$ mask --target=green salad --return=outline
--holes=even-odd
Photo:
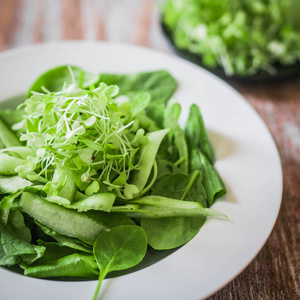
[[[213,155],[198,105],[192,105],[185,127],[181,128],[178,121],[182,107],[172,97],[177,87],[177,82],[169,73],[163,70],[133,74],[91,74],[78,67],[61,66],[48,71],[37,78],[29,90],[25,101],[15,110],[0,109],[0,265],[32,277],[64,280],[77,278],[81,280],[100,278],[94,297],[96,299],[102,280],[108,276],[116,276],[148,266],[190,241],[198,232],[208,217],[227,217],[221,213],[210,208],[217,198],[227,193],[225,187],[213,164]]]
[[[289,66],[300,62],[300,0],[265,0],[239,1],[217,0],[166,0],[162,8],[162,16],[163,22],[171,33],[173,41],[176,47],[201,56],[204,65],[211,68],[222,67],[227,76],[237,75],[241,76],[252,75],[262,70],[270,74],[275,74],[279,66]]]

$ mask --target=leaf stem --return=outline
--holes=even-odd
[[[92,300],[97,300],[98,295],[103,281],[106,275],[105,269],[102,273],[100,270],[100,273],[97,286],[94,294]]]
[[[188,192],[191,188],[195,181],[199,175],[201,173],[197,170],[195,170],[189,182],[182,195],[180,199],[180,200],[184,200],[184,199],[186,196]]]

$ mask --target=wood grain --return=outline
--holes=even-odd
[[[16,35],[17,30],[20,25],[20,18],[23,8],[23,1],[19,0],[13,0],[9,1],[5,0],[0,0],[0,51],[2,51],[11,48]]]
[[[81,1],[79,0],[62,0],[62,8],[61,17],[62,25],[61,23],[62,29],[61,28],[62,35],[62,39],[67,40],[83,39],[84,37],[84,32],[81,11]]]
[[[275,227],[266,244],[250,265],[236,278],[225,287],[209,298],[209,300],[248,299],[272,299],[279,300],[300,299],[299,257],[300,233],[300,105],[300,77],[280,82],[268,84],[237,84],[229,81],[249,102],[262,117],[273,136],[281,158],[284,178],[284,186],[282,206]],[[137,44],[157,49],[162,51],[171,52],[162,34],[159,24],[159,6],[162,1],[146,0],[0,0],[0,51],[33,43],[75,39],[102,40]]]

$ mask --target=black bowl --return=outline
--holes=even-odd
[[[169,43],[173,49],[179,56],[192,62],[200,66],[213,73],[224,80],[228,80],[243,83],[250,83],[269,82],[282,80],[286,79],[300,75],[300,61],[290,66],[283,66],[279,63],[276,63],[272,66],[277,70],[276,74],[271,74],[263,70],[258,71],[256,74],[250,75],[241,76],[237,75],[230,76],[226,75],[223,68],[219,67],[213,68],[207,66],[203,64],[201,56],[191,52],[187,50],[177,48],[174,42],[172,33],[161,20],[161,27],[164,35]]]

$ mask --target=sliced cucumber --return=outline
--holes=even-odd
[[[101,211],[110,212],[114,203],[116,196],[116,194],[107,192],[105,193],[94,194],[92,195],[84,198],[75,202],[68,206],[68,208],[75,209],[77,209],[79,212],[93,210],[97,210]]]
[[[33,184],[29,181],[18,176],[4,176],[0,175],[0,194],[12,194],[27,187],[32,185]]]
[[[74,180],[72,175],[72,171],[67,170],[67,177],[65,185],[63,186],[58,195],[60,197],[67,199],[71,202],[73,201],[76,193],[78,189],[76,184]]]
[[[100,234],[105,231],[110,230],[106,225],[99,220],[97,220],[87,213],[80,213],[75,210],[71,210],[45,200],[36,195],[25,192],[22,195],[20,202],[21,210],[44,225],[56,231],[61,234],[71,237],[80,239],[88,244],[92,245]]]

